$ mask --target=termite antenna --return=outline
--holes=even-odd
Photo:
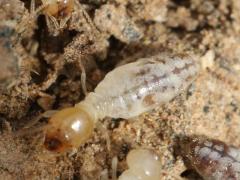
[[[30,121],[22,128],[14,133],[14,136],[17,137],[21,137],[27,135],[36,133],[44,130],[45,125],[41,125],[37,127],[32,127],[36,124],[43,118],[49,118],[54,115],[57,111],[55,110],[50,110],[48,111],[47,111],[39,115],[35,118]]]

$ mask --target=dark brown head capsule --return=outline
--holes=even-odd
[[[194,138],[185,139],[181,144],[182,148],[183,155],[190,161],[191,165],[204,179],[209,180],[240,180],[240,150],[235,147],[226,145],[225,143],[218,140],[194,137]]]

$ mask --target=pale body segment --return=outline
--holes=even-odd
[[[161,179],[161,173],[162,173],[161,169],[162,165],[161,164],[158,156],[154,151],[146,149],[134,149],[129,152],[127,156],[127,162],[129,169],[125,170],[121,175],[118,180],[157,180]]]
[[[196,76],[198,70],[198,66],[195,61],[194,58],[188,55],[162,53],[155,56],[140,59],[135,62],[118,67],[106,75],[96,88],[94,92],[88,94],[85,99],[74,107],[74,113],[70,114],[75,118],[64,117],[71,108],[63,110],[58,113],[51,118],[47,130],[46,140],[48,149],[59,149],[50,147],[60,143],[59,137],[64,138],[68,141],[76,140],[85,135],[86,134],[78,132],[82,129],[84,122],[91,122],[91,128],[93,128],[96,121],[105,117],[120,118],[128,119],[137,116],[173,99],[190,85]],[[71,142],[69,146],[78,146],[83,143]],[[72,128],[73,123],[78,124],[78,128]],[[59,142],[48,141],[53,137]],[[66,136],[66,131],[74,131]],[[87,119],[79,118],[84,114]],[[58,129],[57,133],[54,129]],[[66,119],[70,119],[67,122]],[[72,137],[78,137],[76,139]]]

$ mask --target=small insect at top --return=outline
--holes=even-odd
[[[46,4],[46,8],[44,8],[44,14],[55,17],[56,19],[60,19],[64,18],[68,16],[73,12],[74,8],[74,0],[51,0],[45,1],[47,0],[42,0],[43,4]]]

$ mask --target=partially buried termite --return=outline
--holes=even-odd
[[[50,31],[50,32],[54,32],[55,36],[57,34],[59,30],[63,29],[67,22],[70,18],[73,11],[74,11],[74,8],[75,2],[78,6],[77,0],[41,0],[44,7],[43,10],[43,14],[45,15],[47,24]],[[33,1],[35,0],[31,0]]]
[[[86,21],[95,31],[96,29],[91,20],[88,14],[83,8],[79,2],[78,0],[41,0],[42,5],[37,8],[35,6],[35,1],[37,0],[31,0],[30,14],[29,18],[31,19],[25,20],[26,21],[20,23],[18,28],[20,33],[22,33],[26,31],[26,23],[33,22],[35,22],[37,18],[41,13],[45,16],[47,25],[49,31],[52,35],[57,36],[65,27],[67,23],[70,19],[75,11],[77,14],[82,16],[78,18],[80,22],[82,17],[85,18]]]
[[[42,11],[46,18],[48,29],[49,27],[49,31],[53,33],[53,35],[58,35],[59,32],[63,29],[71,17],[74,12],[78,12],[83,15],[83,16],[88,24],[90,25],[93,30],[96,30],[95,25],[94,27],[93,23],[88,14],[83,8],[81,4],[80,4],[78,0],[41,0],[42,2],[42,7],[44,7]],[[81,20],[78,21],[82,21],[82,18]],[[33,0],[32,0],[33,2],[35,1]]]
[[[233,146],[230,146],[221,141],[217,140],[200,137],[194,137],[192,138],[187,138],[183,141],[182,148],[184,156],[190,161],[190,165],[206,180],[240,180],[240,149]]]
[[[161,53],[160,54],[147,58],[142,58],[135,62],[120,66],[108,73],[100,84],[96,87],[95,91],[88,94],[84,100],[73,107],[64,109],[56,113],[50,118],[49,123],[46,127],[46,132],[44,145],[49,151],[62,152],[73,147],[78,147],[85,142],[90,137],[93,132],[94,127],[97,121],[105,117],[120,118],[128,119],[137,116],[173,99],[177,95],[179,94],[189,86],[195,78],[198,71],[198,66],[193,57],[185,54]]]
[[[127,162],[129,169],[124,171],[121,175],[118,180],[138,180],[136,179],[143,180],[159,180],[161,177],[161,167],[162,167],[158,156],[154,151],[146,149],[136,149],[130,151],[127,156]]]

